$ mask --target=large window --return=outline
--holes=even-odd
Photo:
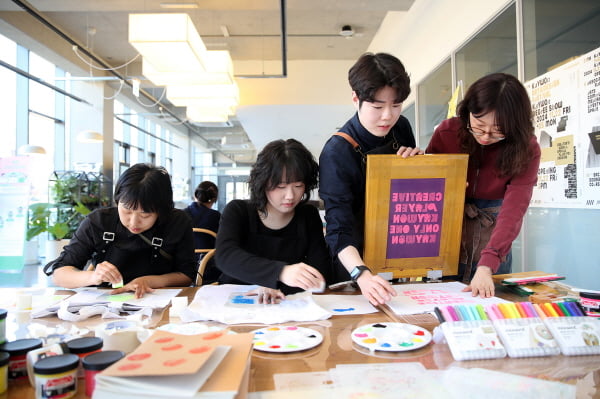
[[[516,8],[514,4],[498,15],[495,19],[457,51],[455,56],[457,81],[462,81],[464,86],[465,90],[475,81],[481,77],[494,72],[503,72],[518,76],[517,59],[516,16]]]
[[[16,74],[12,71],[4,67],[0,67],[0,82],[2,82],[2,94],[0,97],[0,119],[3,125],[2,146],[0,146],[0,156],[12,155],[17,150],[16,121],[16,112],[17,106],[16,97]],[[16,65],[17,47],[16,43],[0,35],[0,59],[6,63],[12,65]]]
[[[425,148],[431,137],[436,127],[447,117],[448,103],[452,95],[452,85],[451,64],[449,59],[428,76],[422,83],[418,85],[418,99],[419,141],[419,145]]]
[[[530,80],[546,72],[553,67],[572,57],[586,53],[598,47],[600,39],[600,2],[596,0],[523,0],[524,45],[525,49],[525,81]]]

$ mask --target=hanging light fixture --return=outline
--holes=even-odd
[[[159,72],[183,72],[206,71],[206,48],[188,14],[182,13],[168,13],[164,14],[129,14],[129,41],[151,66]]]
[[[167,86],[166,93],[167,98],[176,106],[198,105],[205,104],[209,106],[236,107],[239,102],[239,88],[236,83],[228,85],[218,85],[214,84],[202,85],[174,86]]]
[[[27,144],[19,147],[17,151],[18,156],[19,155],[44,155],[46,154],[46,150],[41,146]]]
[[[85,130],[80,132],[77,136],[77,141],[81,143],[99,143],[103,142],[103,135],[100,133],[95,131],[89,130]]]
[[[233,65],[229,51],[225,50],[206,51],[206,70],[201,70],[184,72],[180,71],[166,71],[162,72],[156,69],[146,58],[142,58],[142,74],[154,84],[158,86],[179,85],[193,85],[216,84],[220,85],[227,84],[232,84],[234,80]]]
[[[230,111],[229,109],[224,107],[208,106],[188,106],[186,109],[186,116],[188,120],[195,122],[227,122],[229,117]]]

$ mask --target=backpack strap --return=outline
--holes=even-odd
[[[170,261],[174,258],[168,253],[161,248],[163,241],[163,239],[161,238],[156,237],[152,237],[152,241],[148,238],[142,233],[141,233],[137,235],[145,242],[153,247],[153,248],[158,249],[159,253],[166,259]]]
[[[348,134],[344,132],[336,132],[332,135],[336,135],[341,137],[345,139],[347,142],[351,144],[355,151],[359,153],[361,157],[363,164],[366,164],[366,156],[363,152],[359,144]]]

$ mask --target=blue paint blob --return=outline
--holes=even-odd
[[[232,298],[231,302],[235,304],[254,304],[254,299],[250,298],[244,298],[246,297],[239,295],[241,296],[236,296]]]
[[[388,343],[384,343],[380,345],[381,347],[386,348],[390,348],[392,345]]]
[[[353,311],[356,309],[354,308],[341,308],[337,309],[333,309],[333,311],[338,312],[344,312]]]

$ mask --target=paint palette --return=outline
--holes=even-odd
[[[320,344],[323,340],[322,334],[315,330],[308,328],[292,326],[272,326],[263,328],[253,331],[254,335],[254,349],[267,352],[281,352],[279,353],[302,351],[312,348]]]
[[[427,345],[432,339],[431,333],[427,330],[415,325],[402,323],[387,323],[379,323],[364,325],[357,328],[351,334],[352,340],[358,345],[373,351],[377,350],[382,351],[408,351],[418,349]]]

